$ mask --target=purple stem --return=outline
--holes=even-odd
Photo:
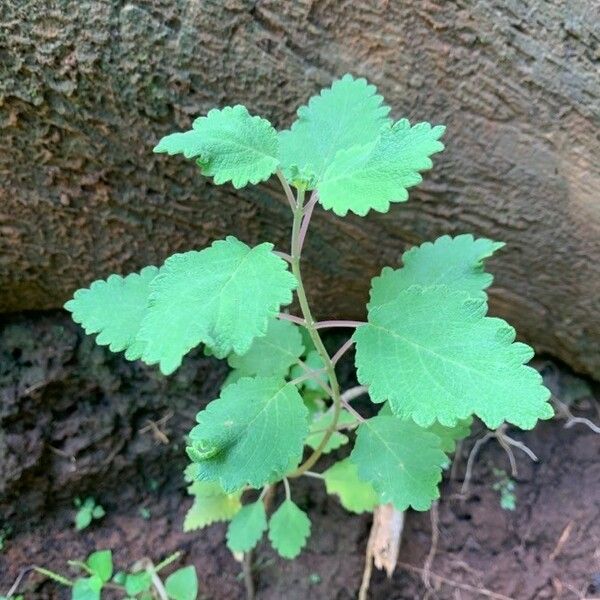
[[[315,189],[312,194],[311,197],[304,210],[304,214],[299,234],[299,251],[303,250],[302,249],[314,208],[318,200],[318,193]]]
[[[285,313],[279,313],[278,316],[279,319],[284,320],[290,321],[299,325],[303,326],[307,325],[306,324],[305,320],[300,317],[299,317]]]
[[[345,342],[334,355],[331,360],[331,362],[335,365],[339,360],[345,353],[345,352],[349,350],[354,343],[354,340],[351,338]]]
[[[332,328],[357,328],[367,323],[359,321],[343,320],[330,320],[328,321],[322,321],[315,324],[315,329]]]
[[[290,255],[287,253],[279,251],[273,251],[273,255],[274,254],[280,258],[281,258],[289,263],[291,263],[291,255]]]

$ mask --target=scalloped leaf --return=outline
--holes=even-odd
[[[349,459],[345,459],[336,463],[323,473],[326,489],[329,494],[337,494],[342,505],[346,510],[357,513],[368,512],[372,511],[376,505],[380,503],[378,494],[370,483],[363,481],[359,479],[357,466]]]
[[[227,361],[231,367],[238,370],[243,375],[272,376],[279,376],[284,377],[305,351],[301,334],[297,325],[290,322],[274,318],[270,322],[265,336],[256,338],[248,351],[244,355],[230,354]]]
[[[195,158],[204,175],[213,176],[215,184],[222,184],[231,181],[235,188],[240,188],[250,183],[254,184],[267,179],[276,171],[279,165],[277,132],[266,119],[250,115],[243,105],[211,110],[205,117],[200,117],[194,121],[192,130],[181,133],[174,133],[162,138],[154,149],[154,153],[182,154],[187,158]]]
[[[248,485],[257,488],[282,476],[300,462],[304,440],[308,432],[308,412],[295,386],[276,378],[258,378],[243,378],[222,390],[220,398],[210,403],[206,409],[197,414],[198,425],[193,428],[189,436],[191,444],[187,449],[189,457],[197,464],[195,473],[198,480],[217,481],[228,494]]]
[[[307,514],[303,511],[292,501],[287,498],[270,518],[268,536],[274,549],[284,558],[288,559],[292,559],[298,556],[305,545],[310,534],[311,524]]]
[[[442,477],[442,469],[447,463],[447,458],[440,446],[440,439],[412,421],[404,421],[393,416],[377,416],[361,423],[350,459],[357,466],[359,478],[371,484],[379,496],[380,503],[392,503],[397,510],[406,510],[409,506],[418,511],[428,510],[435,499],[439,497],[438,485]]]
[[[380,276],[372,280],[370,307],[384,304],[395,299],[398,294],[412,285],[420,285],[424,287],[443,285],[453,290],[462,290],[474,296],[486,297],[485,290],[492,284],[493,276],[484,271],[484,261],[505,245],[503,242],[497,242],[484,238],[475,239],[471,234],[464,234],[454,237],[445,235],[432,242],[426,242],[405,252],[402,257],[403,267],[395,270],[385,266]]]
[[[256,546],[262,537],[263,533],[267,530],[267,521],[265,508],[262,500],[243,506],[235,516],[230,523],[226,535],[228,548],[234,552],[248,552]]]
[[[323,89],[320,94],[311,98],[307,106],[300,107],[297,112],[298,118],[292,125],[291,129],[279,132],[279,154],[283,171],[289,181],[296,186],[305,185],[311,190],[321,178],[339,150],[368,143],[376,139],[382,127],[390,123],[388,116],[390,109],[383,104],[383,97],[377,94],[375,86],[369,85],[365,79],[355,79],[347,73],[341,79],[334,81],[330,88]]]
[[[231,520],[240,509],[242,492],[241,490],[229,494],[224,491],[217,482],[195,481],[188,487],[188,492],[194,496],[194,502],[186,514],[183,526],[184,533],[202,528],[216,522]]]
[[[408,200],[408,188],[421,183],[422,179],[420,172],[432,168],[430,156],[444,149],[444,145],[439,140],[446,128],[442,126],[433,127],[428,123],[419,123],[411,127],[407,119],[402,119],[390,127],[384,128],[376,141],[338,152],[317,186],[320,201],[325,209],[329,209],[339,216],[345,216],[349,211],[363,217],[371,210],[387,213],[391,202],[403,202]]]
[[[157,267],[147,266],[138,273],[133,273],[126,276],[112,275],[105,280],[96,280],[87,288],[77,290],[72,298],[63,307],[72,313],[73,322],[81,324],[87,334],[97,334],[96,344],[108,346],[112,352],[125,351],[126,358],[133,360],[139,358],[142,349],[135,339],[147,307],[151,283],[159,272]]]
[[[288,271],[286,262],[272,253],[272,244],[264,243],[252,248],[230,235],[224,240],[217,241],[204,250],[176,254],[167,259],[156,278],[152,281],[148,308],[142,322],[136,341],[144,346],[140,357],[148,364],[159,364],[163,374],[170,374],[180,366],[183,356],[201,342],[209,346],[217,356],[223,357],[232,352],[242,355],[249,350],[255,338],[266,334],[269,321],[279,312],[281,306],[291,302],[293,289],[297,286],[296,278]]]
[[[475,414],[493,429],[507,421],[524,429],[533,429],[538,419],[549,419],[554,413],[547,401],[550,395],[537,371],[523,364],[532,359],[533,351],[528,345],[514,342],[515,330],[501,319],[486,317],[487,306],[484,298],[473,298],[468,292],[451,290],[444,286],[426,288],[413,286],[397,294],[395,300],[382,305],[371,305],[367,323],[355,331],[357,376],[360,383],[369,386],[369,395],[374,402],[389,401],[393,413],[403,418],[411,418],[426,428],[436,420],[443,425],[452,426],[459,420]]]

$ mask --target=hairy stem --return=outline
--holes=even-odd
[[[304,215],[304,190],[299,190],[293,221],[291,247],[291,263],[292,271],[298,282],[297,294],[303,317],[305,326],[323,362],[330,384],[334,406],[334,415],[330,425],[318,446],[302,465],[300,465],[289,477],[297,477],[303,474],[313,466],[320,457],[330,438],[336,430],[342,404],[339,385],[335,371],[335,367],[327,351],[317,330],[316,323],[312,315],[304,287],[301,273],[300,262],[303,238],[301,234],[301,228]]]

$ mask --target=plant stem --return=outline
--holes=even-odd
[[[339,320],[331,320],[329,321],[323,321],[315,323],[314,325],[316,329],[329,328],[357,328],[366,323],[361,321]]]
[[[301,246],[301,227],[304,215],[304,190],[299,189],[297,202],[294,211],[291,246],[291,263],[292,271],[298,282],[297,295],[304,319],[304,325],[309,334],[314,345],[322,360],[329,379],[334,407],[334,415],[331,423],[319,445],[302,465],[301,464],[289,477],[299,477],[312,467],[320,457],[330,438],[336,430],[338,420],[341,410],[341,403],[340,390],[334,366],[318,332],[315,321],[312,315],[304,287],[300,268]]]
[[[276,172],[276,175],[281,183],[286,195],[288,201],[293,212],[296,210],[296,203],[291,189],[281,170],[278,169]]]

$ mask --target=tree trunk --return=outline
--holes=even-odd
[[[229,232],[250,243],[269,240],[286,251],[290,217],[286,202],[274,184],[240,190],[212,185],[186,160],[151,154],[157,138],[177,128],[188,128],[193,118],[215,106],[243,103],[281,128],[291,124],[297,106],[345,71],[364,76],[379,87],[396,116],[447,124],[446,150],[406,205],[394,206],[389,213],[341,219],[317,209],[306,249],[307,279],[320,316],[362,318],[370,280],[384,265],[395,265],[406,246],[447,233],[469,232],[507,242],[507,248],[491,262],[496,279],[491,311],[510,320],[524,339],[584,372],[600,375],[600,182],[598,125],[600,92],[597,0],[368,1],[139,0],[132,2],[101,0],[5,0],[0,11],[0,119],[3,141],[0,151],[0,312],[59,307],[76,288],[116,271],[124,273],[161,261],[175,251],[201,247]]]

